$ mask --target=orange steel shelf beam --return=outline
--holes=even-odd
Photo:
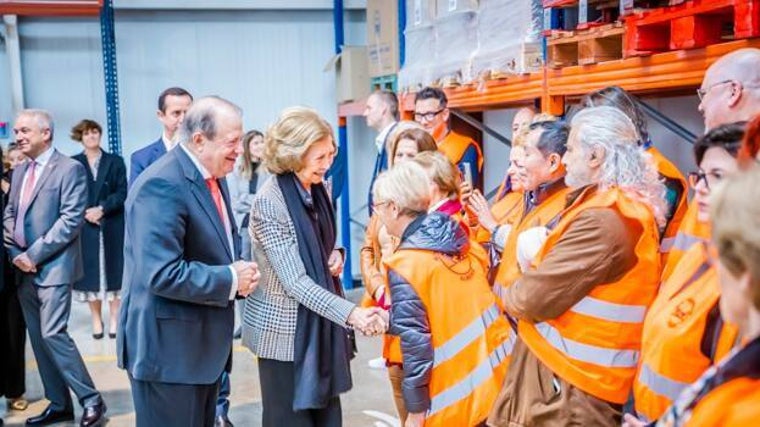
[[[635,57],[587,66],[576,66],[547,71],[547,87],[548,95],[555,96],[579,95],[611,85],[618,85],[629,91],[642,94],[654,91],[661,93],[674,92],[689,88],[697,88],[701,83],[704,73],[708,67],[720,57],[729,52],[746,47],[760,47],[760,39],[747,39],[718,44],[699,49],[671,51],[644,57]]]
[[[745,39],[718,44],[698,49],[671,51],[644,57],[635,57],[584,66],[576,66],[559,69],[548,69],[542,72],[486,82],[483,88],[471,86],[450,89],[446,89],[450,107],[473,111],[519,106],[532,103],[536,99],[541,99],[544,111],[561,114],[563,107],[562,99],[566,96],[577,96],[611,85],[617,85],[636,94],[682,94],[688,89],[695,89],[700,85],[705,71],[711,64],[726,53],[745,47],[760,47],[760,39]],[[364,100],[339,106],[339,116],[344,117],[363,114]],[[400,94],[400,110],[407,113],[414,110],[414,93]]]
[[[7,14],[12,15],[35,16],[98,16],[103,4],[103,0],[0,0],[0,15]]]

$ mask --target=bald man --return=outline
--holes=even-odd
[[[528,107],[524,107],[519,109],[515,115],[512,122],[512,135],[513,139],[517,134],[520,129],[529,127],[536,114],[535,108]]]
[[[706,72],[701,86],[698,92],[700,98],[699,111],[704,115],[705,132],[719,125],[738,121],[747,121],[756,115],[760,113],[760,49],[752,48],[744,48],[732,52],[723,56],[710,66]]]

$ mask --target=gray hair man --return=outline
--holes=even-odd
[[[566,171],[565,182],[572,190],[560,218],[544,232],[543,243],[522,276],[504,291],[503,301],[506,313],[518,322],[519,340],[515,347],[504,390],[510,390],[497,401],[487,424],[494,426],[537,423],[564,425],[572,422],[584,425],[616,425],[621,422],[622,407],[628,398],[635,372],[640,342],[641,328],[648,305],[655,296],[658,284],[658,222],[664,220],[662,196],[665,191],[650,160],[638,146],[636,128],[626,115],[611,106],[584,109],[574,117],[563,161]]]

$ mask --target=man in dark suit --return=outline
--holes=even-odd
[[[150,426],[205,427],[213,425],[220,376],[231,361],[235,295],[248,296],[258,283],[259,273],[255,263],[235,261],[238,243],[225,176],[232,171],[237,157],[242,151],[242,121],[240,108],[216,96],[197,100],[188,111],[180,130],[180,146],[157,161],[135,181],[126,201],[125,278],[117,341],[118,364],[129,373],[138,427]]]
[[[84,408],[80,426],[98,425],[103,419],[106,407],[89,374],[74,342],[66,332],[71,303],[71,285],[83,275],[79,235],[83,224],[87,192],[86,173],[81,164],[52,149],[53,123],[49,114],[42,110],[22,110],[15,123],[14,130],[17,145],[30,160],[14,171],[8,204],[4,213],[4,244],[15,267],[19,270],[19,298],[47,399],[51,402],[41,415],[27,419],[26,425],[45,425],[74,418],[73,407],[68,388],[72,389]]]
[[[163,127],[163,131],[160,138],[154,142],[134,152],[131,157],[130,162],[130,171],[129,186],[131,187],[135,180],[145,169],[162,156],[176,146],[176,140],[175,135],[180,126],[193,99],[191,94],[184,89],[177,87],[172,87],[163,91],[158,98],[158,105],[157,116]]]
[[[378,134],[374,141],[378,152],[368,193],[368,207],[369,215],[372,216],[372,187],[378,175],[388,168],[389,146],[391,135],[398,124],[399,108],[399,102],[395,93],[391,91],[383,90],[372,93],[367,100],[364,113],[367,125],[376,130]]]

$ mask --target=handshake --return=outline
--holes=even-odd
[[[350,326],[367,336],[372,336],[379,335],[387,331],[389,326],[389,315],[388,311],[378,307],[367,308],[357,307],[352,310],[349,316],[347,322]]]
[[[238,284],[237,294],[243,297],[246,297],[254,291],[258,285],[260,277],[260,272],[256,263],[255,262],[241,261],[236,261],[231,265],[237,275],[237,286]]]

